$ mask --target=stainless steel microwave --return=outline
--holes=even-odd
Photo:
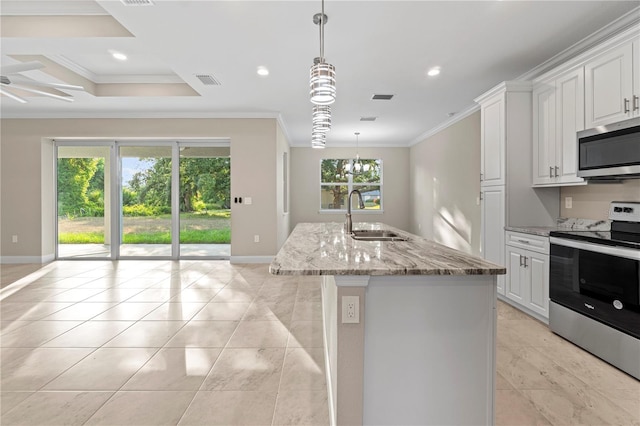
[[[588,179],[599,178],[640,178],[640,117],[619,122],[578,132],[577,139],[578,176]]]

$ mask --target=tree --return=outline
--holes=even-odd
[[[97,170],[99,159],[95,158],[58,158],[58,214],[76,214],[83,209],[87,208],[89,201],[87,195],[90,182]]]

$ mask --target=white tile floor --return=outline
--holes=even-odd
[[[277,425],[328,424],[327,394],[324,367],[319,280],[313,277],[275,277],[268,274],[266,265],[231,265],[225,261],[60,261],[45,265],[3,265],[1,270],[0,311],[0,425],[38,425]],[[640,425],[640,382],[549,332],[547,327],[500,301],[498,311],[496,425]]]
[[[266,265],[232,265],[223,261],[76,261],[58,261],[38,269],[21,266],[4,268],[1,313],[1,408],[3,425],[164,425],[228,425],[245,424],[268,425],[328,424],[328,415],[321,328],[321,309],[318,277],[280,278],[269,276]]]

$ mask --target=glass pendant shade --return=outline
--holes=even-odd
[[[313,132],[312,135],[312,148],[318,149],[322,149],[325,148],[326,140],[326,133],[320,132]]]
[[[335,103],[336,93],[336,88],[335,67],[332,65],[324,62],[324,58],[319,57],[314,59],[314,64],[310,70],[310,98],[312,103],[316,105],[329,105]]]
[[[313,132],[328,132],[331,128],[331,111],[329,106],[319,106],[317,105],[313,107],[313,116],[312,120],[313,128]]]

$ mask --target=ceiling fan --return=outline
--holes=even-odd
[[[22,75],[20,73],[44,68],[44,64],[38,61],[32,61],[23,63],[4,66],[0,67],[0,93],[21,103],[27,103],[27,100],[11,92],[11,89],[15,89],[44,96],[73,103],[73,98],[69,96],[62,96],[38,89],[41,88],[47,88],[59,90],[75,90],[84,91],[83,86],[55,83],[42,82]]]

